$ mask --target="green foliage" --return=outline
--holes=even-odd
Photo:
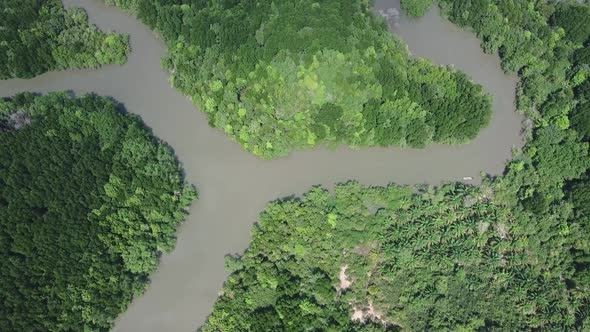
[[[320,188],[315,188],[299,199],[275,202],[268,205],[253,233],[252,243],[227,281],[211,315],[200,331],[398,331],[464,331],[487,330],[510,331],[539,330],[574,330],[580,326],[580,312],[586,309],[590,294],[589,279],[573,286],[572,281],[580,270],[569,253],[569,249],[588,250],[590,245],[579,246],[590,235],[584,224],[568,218],[572,213],[558,211],[537,215],[497,205],[489,195],[490,188],[476,188],[448,184],[438,189],[426,188],[415,194],[411,188],[396,186],[366,188],[355,183],[337,185],[333,195]],[[363,311],[365,324],[353,319],[354,311]],[[372,307],[376,315],[371,316],[367,311]]]
[[[577,98],[590,102],[590,79],[587,79],[587,80],[575,88],[575,94]]]
[[[85,10],[77,8],[65,10],[60,0],[3,0],[0,12],[0,79],[17,78],[29,78],[52,70],[76,68],[96,68],[101,65],[114,63],[121,64],[126,61],[129,50],[128,36],[113,33],[107,34],[100,31],[94,26],[89,24]]]
[[[551,179],[551,182],[561,183],[566,180],[574,179],[583,174],[590,165],[590,160],[588,157],[588,143],[579,142],[578,135],[573,131],[562,130],[553,125],[548,127],[539,129],[536,134],[536,139],[527,147],[529,151],[535,151],[532,157],[532,162],[536,169],[537,174],[543,179]],[[543,182],[539,185],[543,186]]]
[[[116,6],[125,10],[133,10],[138,7],[139,3],[140,0],[104,0],[106,4]]]
[[[0,299],[0,331],[108,331],[113,321],[145,287],[150,273],[154,272],[160,252],[172,250],[175,240],[175,228],[185,217],[185,210],[196,195],[195,189],[183,182],[182,171],[169,148],[156,140],[136,117],[122,114],[116,110],[117,105],[105,98],[90,96],[74,99],[58,93],[36,98],[30,94],[22,94],[2,102],[0,115]]]
[[[575,51],[574,55],[573,56],[573,63],[579,65],[586,65],[590,66],[590,47],[586,46]]]
[[[583,43],[590,38],[590,7],[586,5],[578,5],[569,3],[571,4],[565,4],[558,6],[553,18],[552,23],[560,26],[565,30],[567,39],[579,44]]]
[[[586,92],[590,82],[584,80],[587,71],[580,45],[571,43],[572,33],[568,28],[549,25],[549,20],[561,17],[572,8],[583,11],[590,7],[586,5],[540,1],[534,2],[523,0],[506,1],[494,0],[477,1],[473,0],[462,1],[440,0],[439,4],[447,17],[459,25],[473,30],[482,40],[484,50],[491,52],[499,51],[504,69],[508,71],[517,71],[522,82],[517,93],[519,110],[529,116],[535,123],[531,140],[519,157],[520,169],[509,168],[505,176],[496,180],[498,193],[505,204],[513,205],[520,201],[527,207],[537,206],[532,210],[539,211],[557,202],[564,197],[563,188],[566,182],[582,176],[590,164],[588,157],[588,145],[579,139],[587,133],[588,114],[585,99],[589,96]]]
[[[573,184],[569,191],[569,197],[574,206],[574,210],[579,217],[584,218],[590,218],[590,182],[587,178],[585,180],[577,182]]]
[[[437,189],[420,187],[417,193],[406,187],[366,188],[354,183],[338,186],[333,195],[319,188],[313,189],[301,199],[275,202],[268,206],[255,230],[252,244],[240,260],[240,267],[233,270],[203,331],[313,330],[344,331],[404,330],[411,331],[583,331],[590,328],[590,192],[586,175],[590,166],[588,139],[590,81],[584,81],[585,54],[578,40],[582,31],[547,24],[552,17],[558,18],[574,4],[523,0],[438,0],[445,16],[459,25],[473,30],[481,39],[485,52],[499,52],[504,70],[518,72],[521,82],[517,95],[519,110],[529,116],[532,125],[526,146],[508,166],[503,176],[488,179],[478,188],[450,184]],[[381,100],[371,99],[365,106],[366,119],[385,124],[389,115]],[[411,87],[406,108],[418,116],[409,105],[418,94],[423,100],[432,94],[430,89]],[[403,136],[398,128],[391,131],[375,131],[375,136],[394,141]],[[356,311],[365,317],[364,324],[353,320]],[[266,297],[253,305],[254,294],[259,292]],[[571,24],[585,24],[586,16]],[[395,77],[395,72],[386,72],[384,76]],[[348,289],[338,287],[350,282]],[[272,286],[263,280],[275,280]]]
[[[549,206],[549,202],[547,200],[542,194],[538,193],[534,193],[531,197],[528,198],[523,201],[523,205],[527,210],[532,212],[536,214],[540,214],[544,213],[548,210]]]
[[[197,1],[181,4],[177,1],[149,0],[126,1],[118,0],[113,2],[123,8],[132,8],[143,21],[161,33],[168,44],[170,53],[165,62],[174,86],[192,99],[201,110],[207,112],[212,125],[223,129],[247,150],[266,158],[287,155],[291,150],[310,148],[319,144],[359,146],[389,145],[422,147],[432,142],[447,143],[462,143],[474,138],[479,130],[489,122],[491,111],[490,99],[479,85],[475,85],[469,78],[451,68],[436,66],[425,60],[412,60],[403,42],[392,36],[382,18],[374,16],[369,2],[354,0],[332,0],[317,2],[310,0],[282,1]]]
[[[577,106],[571,115],[571,122],[573,127],[578,133],[587,138],[590,138],[590,102],[585,102]]]
[[[435,0],[401,0],[401,6],[410,16],[415,17],[419,17],[423,16],[432,5]]]
[[[252,245],[242,257],[230,256],[225,262],[231,274],[203,331],[244,331],[325,330],[329,331],[432,330],[576,331],[590,328],[590,218],[588,214],[588,103],[590,99],[583,42],[587,16],[572,21],[566,14],[573,8],[583,13],[587,5],[526,0],[438,0],[444,14],[454,22],[477,33],[486,52],[499,52],[504,70],[519,73],[518,107],[533,121],[526,145],[509,165],[504,176],[487,180],[482,188],[447,185],[437,189],[400,187],[368,188],[352,183],[337,186],[333,195],[317,187],[300,199],[270,203],[254,232]],[[489,98],[463,74],[409,57],[401,41],[392,38],[364,1],[214,1],[114,0],[117,5],[134,10],[142,20],[162,33],[171,51],[165,65],[171,70],[173,84],[209,113],[211,121],[256,154],[271,157],[324,142],[334,144],[423,146],[430,142],[460,142],[472,138],[489,119]],[[173,230],[191,196],[180,181],[177,168],[170,173],[182,195],[174,207],[145,210],[138,206],[173,196],[168,188],[149,197],[146,174],[157,175],[163,169],[144,159],[144,151],[154,151],[146,141],[120,139],[139,135],[131,124],[119,133],[115,120],[89,120],[62,96],[63,107],[54,109],[23,95],[0,105],[2,139],[11,138],[0,146],[0,204],[7,227],[0,234],[0,246],[10,257],[1,260],[3,311],[2,330],[105,329],[139,289],[156,263],[156,252],[171,248]],[[58,121],[51,119],[52,110],[64,110]],[[57,141],[59,149],[46,150],[47,141]],[[171,214],[168,228],[156,222]],[[366,318],[363,323],[353,319],[356,311]],[[30,157],[15,158],[27,151],[37,151]],[[64,224],[63,220],[84,220],[89,222]]]

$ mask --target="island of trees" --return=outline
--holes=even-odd
[[[202,1],[186,3],[171,1],[111,0],[106,1],[136,12],[141,20],[162,34],[168,45],[170,54],[164,62],[171,75],[172,84],[191,98],[198,107],[208,113],[210,124],[222,129],[247,150],[265,158],[282,156],[294,149],[310,148],[318,144],[360,146],[391,146],[423,147],[430,142],[447,143],[462,143],[474,138],[482,127],[487,125],[491,112],[490,97],[464,74],[451,68],[435,66],[427,60],[411,58],[405,44],[390,34],[384,21],[374,15],[369,2],[354,0],[336,0],[317,2],[310,0],[284,1]]]
[[[338,186],[332,194],[321,188],[315,188],[300,198],[272,202],[261,215],[250,247],[243,256],[228,256],[226,265],[231,274],[202,331],[450,331],[585,331],[590,329],[590,182],[589,174],[590,92],[590,6],[575,1],[481,0],[401,1],[412,16],[422,15],[434,1],[441,7],[443,15],[460,26],[474,31],[481,39],[485,52],[499,52],[504,70],[519,73],[518,108],[528,116],[525,132],[527,143],[508,165],[503,176],[486,178],[481,188],[450,184],[437,188],[421,186],[411,188],[398,186],[368,188],[353,182]]]
[[[118,110],[120,106],[108,99],[90,95],[80,98],[73,98],[61,93],[38,96],[26,93],[0,102],[0,331],[108,331],[113,321],[146,286],[149,274],[155,270],[160,253],[171,250],[175,242],[175,229],[184,218],[187,207],[196,196],[196,191],[184,182],[181,168],[169,148],[152,136],[137,117],[123,114]]]
[[[48,71],[79,68],[95,68],[105,64],[121,64],[126,61],[129,50],[128,36],[113,33],[107,34],[100,31],[94,26],[89,24],[86,12],[82,9],[76,8],[65,10],[61,0],[2,0],[0,11],[0,79],[17,78],[30,78]]]

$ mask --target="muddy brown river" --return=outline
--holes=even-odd
[[[0,81],[0,96],[9,96],[22,91],[42,92],[69,90],[81,94],[92,92],[115,98],[131,113],[139,114],[156,135],[171,145],[186,171],[187,180],[197,186],[201,197],[191,208],[189,216],[179,230],[176,248],[171,254],[163,256],[157,272],[152,275],[152,282],[144,295],[137,297],[117,321],[113,331],[121,332],[134,331],[195,331],[204,321],[209,313],[226,276],[223,266],[225,254],[242,252],[249,244],[251,227],[267,202],[282,197],[305,192],[313,185],[321,184],[329,188],[336,183],[354,179],[364,184],[383,185],[392,182],[404,184],[428,183],[433,184],[473,177],[476,185],[481,171],[491,174],[500,174],[511,155],[511,148],[521,146],[520,135],[521,117],[516,114],[514,105],[517,77],[503,74],[497,56],[482,53],[478,39],[471,33],[463,31],[439,16],[438,10],[434,9],[417,22],[387,9],[399,7],[399,0],[378,0],[376,7],[388,14],[392,31],[406,41],[413,55],[427,58],[439,64],[451,64],[467,73],[494,96],[494,112],[490,125],[468,144],[459,146],[431,146],[422,150],[387,148],[373,148],[356,151],[343,147],[334,151],[323,148],[293,153],[288,157],[271,161],[262,160],[244,151],[220,130],[209,127],[204,113],[198,111],[187,98],[175,91],[168,82],[168,74],[161,69],[160,58],[167,52],[164,43],[139,21],[115,8],[105,6],[100,0],[65,0],[66,6],[80,6],[87,10],[91,21],[106,31],[113,30],[129,34],[133,50],[127,63],[122,66],[106,66],[98,70],[82,70],[51,72],[29,80],[16,79]]]

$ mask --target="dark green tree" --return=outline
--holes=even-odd
[[[196,196],[194,189],[183,181],[181,169],[169,148],[152,136],[137,117],[123,114],[116,109],[120,106],[105,98],[90,95],[77,99],[59,93],[40,97],[29,94],[22,94],[0,102],[0,299],[0,331],[108,331],[117,315],[123,311],[135,296],[142,292],[157,264],[160,252],[172,250],[175,240],[175,229],[184,218],[186,208]]]
[[[239,268],[233,270],[203,331],[254,331],[263,329],[356,331],[393,330],[431,331],[446,330],[479,331],[584,331],[590,327],[590,219],[587,215],[587,187],[585,177],[590,166],[586,134],[587,94],[578,74],[584,64],[578,62],[581,43],[572,43],[578,33],[549,24],[556,11],[580,4],[521,0],[438,0],[443,12],[451,21],[476,32],[485,51],[499,52],[504,70],[519,73],[518,109],[530,117],[527,143],[509,164],[503,176],[488,179],[478,188],[455,185],[409,188],[392,185],[386,188],[366,188],[354,183],[337,186],[333,194],[316,187],[302,198],[271,203],[261,215],[250,247],[241,258]],[[373,130],[371,134],[385,141],[408,137],[404,123],[388,111],[394,107],[378,98],[373,98],[363,104],[363,117],[369,124],[382,123],[387,130]],[[401,75],[394,66],[383,65],[378,77],[384,82],[396,82],[422,105],[448,105],[439,99],[441,91],[436,79],[424,83],[414,74],[408,82],[393,79]],[[455,132],[454,122],[434,116],[430,121],[441,121],[450,134]],[[435,131],[429,135],[444,135],[444,130]]]
[[[571,187],[568,194],[571,201],[578,216],[586,218],[590,218],[590,181],[586,180],[575,182]]]
[[[30,78],[48,71],[54,70],[76,68],[95,68],[101,65],[114,63],[121,64],[126,61],[129,50],[128,37],[117,33],[106,34],[98,30],[94,25],[90,25],[85,11],[79,8],[75,8],[66,10],[60,0],[2,0],[0,15],[0,79],[17,78]]]
[[[532,195],[532,196],[528,198],[523,201],[523,205],[525,209],[531,212],[536,214],[540,214],[544,213],[548,210],[549,206],[549,203],[543,194],[537,192]]]
[[[394,185],[369,188],[353,182],[336,186],[333,194],[316,187],[301,198],[275,202],[268,205],[254,230],[252,244],[234,267],[210,316],[200,331],[295,331],[312,330],[335,331],[364,331],[503,330],[518,331],[541,330],[578,330],[583,326],[577,315],[587,309],[589,281],[580,265],[589,243],[574,239],[582,238],[580,225],[567,222],[568,214],[551,214],[544,206],[537,216],[497,204],[484,193],[490,189],[450,185],[419,190]],[[570,249],[581,252],[574,261]]]
[[[558,6],[551,23],[562,27],[566,32],[566,38],[576,43],[581,44],[588,40],[590,36],[590,7],[586,5],[579,5],[566,4]]]
[[[571,112],[570,117],[570,122],[572,126],[578,133],[587,138],[590,137],[590,100],[579,105]]]
[[[170,51],[164,65],[170,70],[173,85],[191,98],[201,110],[207,112],[212,125],[222,129],[249,151],[266,158],[284,156],[294,149],[310,148],[319,144],[359,146],[400,146],[423,147],[430,143],[464,143],[475,137],[479,130],[488,124],[491,112],[491,103],[484,90],[464,75],[451,68],[435,66],[429,61],[412,59],[400,39],[391,36],[383,19],[374,14],[370,2],[354,0],[332,0],[317,2],[310,0],[282,1],[205,1],[183,2],[158,0],[107,1],[135,11],[140,19],[164,36]],[[421,1],[420,9],[425,10],[429,1]]]

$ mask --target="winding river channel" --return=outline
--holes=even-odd
[[[221,131],[208,126],[205,114],[196,110],[189,100],[170,87],[167,73],[161,69],[160,58],[167,52],[164,43],[139,21],[115,8],[105,6],[100,0],[64,0],[65,6],[80,6],[88,11],[90,20],[102,29],[128,33],[133,50],[127,64],[120,66],[106,66],[98,70],[74,70],[48,73],[29,80],[16,79],[0,81],[0,96],[9,96],[22,91],[42,92],[70,90],[79,95],[92,92],[115,98],[131,113],[139,114],[156,135],[171,145],[186,170],[187,180],[196,185],[201,197],[191,208],[190,214],[179,230],[177,247],[172,253],[163,257],[146,293],[134,300],[127,311],[118,320],[113,331],[195,331],[204,321],[209,313],[226,276],[223,266],[225,254],[243,252],[250,242],[250,229],[267,202],[278,198],[303,193],[317,183],[330,188],[336,183],[354,179],[368,185],[384,185],[391,182],[406,184],[428,183],[437,184],[447,181],[458,181],[465,177],[474,177],[473,183],[478,184],[480,171],[492,174],[500,174],[511,155],[511,148],[520,146],[521,117],[516,114],[514,105],[517,77],[503,74],[497,56],[484,54],[476,37],[471,33],[462,30],[440,17],[437,9],[433,9],[422,19],[415,21],[402,16],[388,15],[392,30],[406,41],[412,54],[430,59],[438,64],[452,64],[467,73],[494,96],[494,111],[491,123],[469,144],[458,146],[434,146],[421,150],[387,148],[374,148],[357,151],[343,148],[332,151],[324,148],[293,153],[289,157],[271,161],[261,160],[246,152]],[[376,6],[387,13],[396,14],[391,8],[399,8],[399,0],[378,0]]]

